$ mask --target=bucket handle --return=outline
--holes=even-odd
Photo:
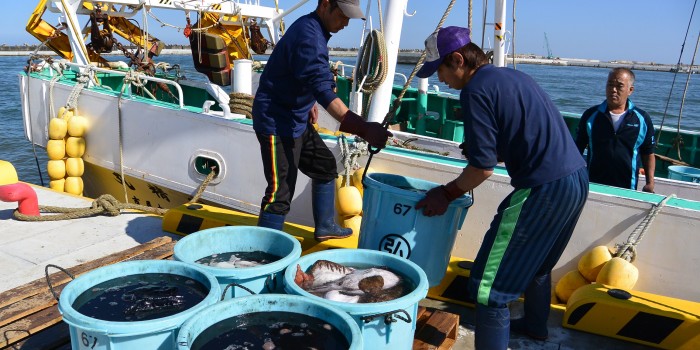
[[[474,203],[474,195],[473,190],[471,190],[467,193],[469,193],[470,197],[471,200],[469,201],[468,205],[466,205],[464,210],[468,210]],[[461,217],[459,223],[458,221],[457,229],[460,230],[461,230],[463,224],[466,218],[466,215],[465,215]]]
[[[57,301],[59,301],[59,297],[55,291],[54,292],[53,286],[50,280],[49,272],[48,271],[50,267],[56,268],[57,269],[63,272],[67,275],[73,280],[75,279],[74,275],[69,272],[65,269],[59,266],[51,264],[49,264],[45,266],[45,275],[46,281],[50,291],[56,300]]]
[[[277,279],[275,273],[268,275],[265,281],[265,286],[268,292],[272,293],[273,292],[277,290]]]
[[[255,295],[258,294],[254,292],[250,289],[240,284],[233,282],[234,283],[229,283],[224,289],[222,293],[220,301],[223,301],[225,298],[226,292],[227,292],[229,288],[233,286],[238,287],[248,292],[252,295]]]
[[[412,323],[411,316],[406,311],[402,309],[392,311],[378,314],[362,316],[360,319],[365,323],[369,323],[378,317],[384,317],[384,323],[387,325],[397,322],[395,318],[397,318],[407,323]],[[402,313],[406,316],[404,317],[398,314],[399,313]]]

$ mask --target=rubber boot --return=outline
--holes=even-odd
[[[282,231],[284,224],[285,219],[285,215],[275,214],[270,213],[263,210],[261,210],[258,221],[257,226],[261,227],[265,227]]]
[[[349,237],[352,233],[352,229],[339,226],[335,221],[336,212],[335,211],[335,185],[334,180],[324,183],[317,180],[312,180],[312,205],[315,228],[314,236],[317,241],[324,241],[328,239],[336,239]]]
[[[516,320],[512,320],[512,328],[514,332],[524,334],[536,340],[545,341],[548,337],[547,321],[550,312],[551,296],[551,276],[548,272],[546,275],[535,277],[526,290],[524,294],[524,317]]]
[[[477,303],[476,308],[475,346],[476,350],[507,350],[509,342],[510,314],[508,307],[499,308],[486,306]]]

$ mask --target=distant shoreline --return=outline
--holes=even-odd
[[[597,60],[570,58],[552,58],[532,57],[515,57],[515,64],[530,64],[560,66],[574,66],[596,68],[605,68],[609,69],[619,67],[624,67],[636,70],[668,72],[676,72],[676,65],[648,63],[644,62],[618,61],[609,62]],[[398,52],[398,64],[413,64],[417,63],[421,53],[419,52]],[[191,54],[190,49],[163,49],[160,55],[187,55]],[[357,51],[342,51],[330,50],[329,55],[335,57],[357,57]],[[33,50],[25,51],[0,51],[0,56],[24,56],[29,57]],[[39,51],[38,54],[43,55],[55,55],[54,51]],[[513,61],[513,57],[507,57],[507,64],[512,67]],[[681,65],[681,72],[687,73],[688,65]],[[696,74],[700,73],[700,67],[693,67],[692,73]],[[121,52],[115,51],[106,55],[121,56]]]

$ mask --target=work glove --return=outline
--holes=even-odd
[[[465,141],[458,146],[461,150],[462,155],[468,160],[469,158],[467,148],[467,144]]]
[[[451,202],[461,196],[466,192],[459,188],[454,181],[447,184],[439,186],[432,189],[427,192],[425,197],[416,204],[415,209],[419,210],[419,209],[423,208],[423,215],[430,217],[437,215],[443,215],[446,211],[450,203]]]
[[[377,148],[384,148],[388,139],[393,134],[377,122],[368,122],[358,115],[348,109],[341,122],[339,131],[351,133],[356,135],[368,142],[370,146]]]

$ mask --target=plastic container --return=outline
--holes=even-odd
[[[266,293],[283,293],[282,279],[285,268],[301,256],[301,246],[298,240],[289,234],[273,229],[254,226],[227,226],[208,229],[193,233],[179,240],[174,247],[174,259],[196,266],[215,276],[219,282],[222,293],[230,283],[245,287],[231,286],[226,292],[225,298],[251,295],[247,288],[255,294]],[[261,251],[283,257],[281,259],[261,266],[242,268],[229,268],[213,267],[195,263],[195,261],[213,254],[232,252],[251,252]]]
[[[676,165],[668,167],[669,178],[672,179],[684,181],[689,182],[700,183],[700,169],[692,167],[684,166],[679,166]]]
[[[374,250],[360,249],[332,249],[312,253],[304,256],[290,266],[285,273],[284,279],[286,292],[307,297],[314,300],[329,304],[345,311],[353,318],[359,327],[362,334],[364,349],[379,350],[412,350],[419,301],[427,295],[428,289],[427,277],[421,268],[413,262],[391,254]],[[402,297],[390,301],[375,303],[348,303],[332,301],[316,296],[305,291],[294,282],[297,264],[305,271],[318,260],[327,260],[347,266],[384,266],[408,278],[415,287],[413,291]]]
[[[426,196],[424,192],[440,185],[427,181],[398,175],[379,173],[368,173],[364,181],[363,210],[363,218],[359,238],[358,248],[372,249],[391,253],[408,259],[419,265],[427,274],[430,286],[438,285],[444,276],[448,265],[457,233],[465,220],[468,209],[473,203],[471,196],[464,195],[451,202],[445,214],[440,216],[427,217],[422,214],[422,210],[416,210],[415,205]]]
[[[277,312],[281,311],[299,313],[322,319],[338,329],[346,338],[350,344],[349,350],[357,350],[362,349],[363,340],[359,328],[351,317],[342,310],[330,305],[312,299],[294,295],[279,295],[268,294],[264,295],[247,296],[218,303],[203,310],[184,323],[177,337],[178,350],[189,350],[199,334],[211,326],[226,319],[253,312]]]
[[[63,320],[69,325],[69,331],[73,350],[84,349],[107,350],[155,349],[159,350],[172,349],[176,347],[176,339],[180,326],[190,317],[206,307],[217,302],[220,296],[219,286],[215,277],[201,270],[181,262],[156,260],[144,260],[119,263],[103,267],[89,272],[70,282],[61,293],[58,305],[59,310],[63,316]],[[86,316],[80,313],[73,307],[73,303],[82,293],[98,284],[120,277],[147,273],[166,273],[189,277],[203,284],[210,290],[204,300],[192,307],[174,315],[145,321],[124,322],[106,321]]]

